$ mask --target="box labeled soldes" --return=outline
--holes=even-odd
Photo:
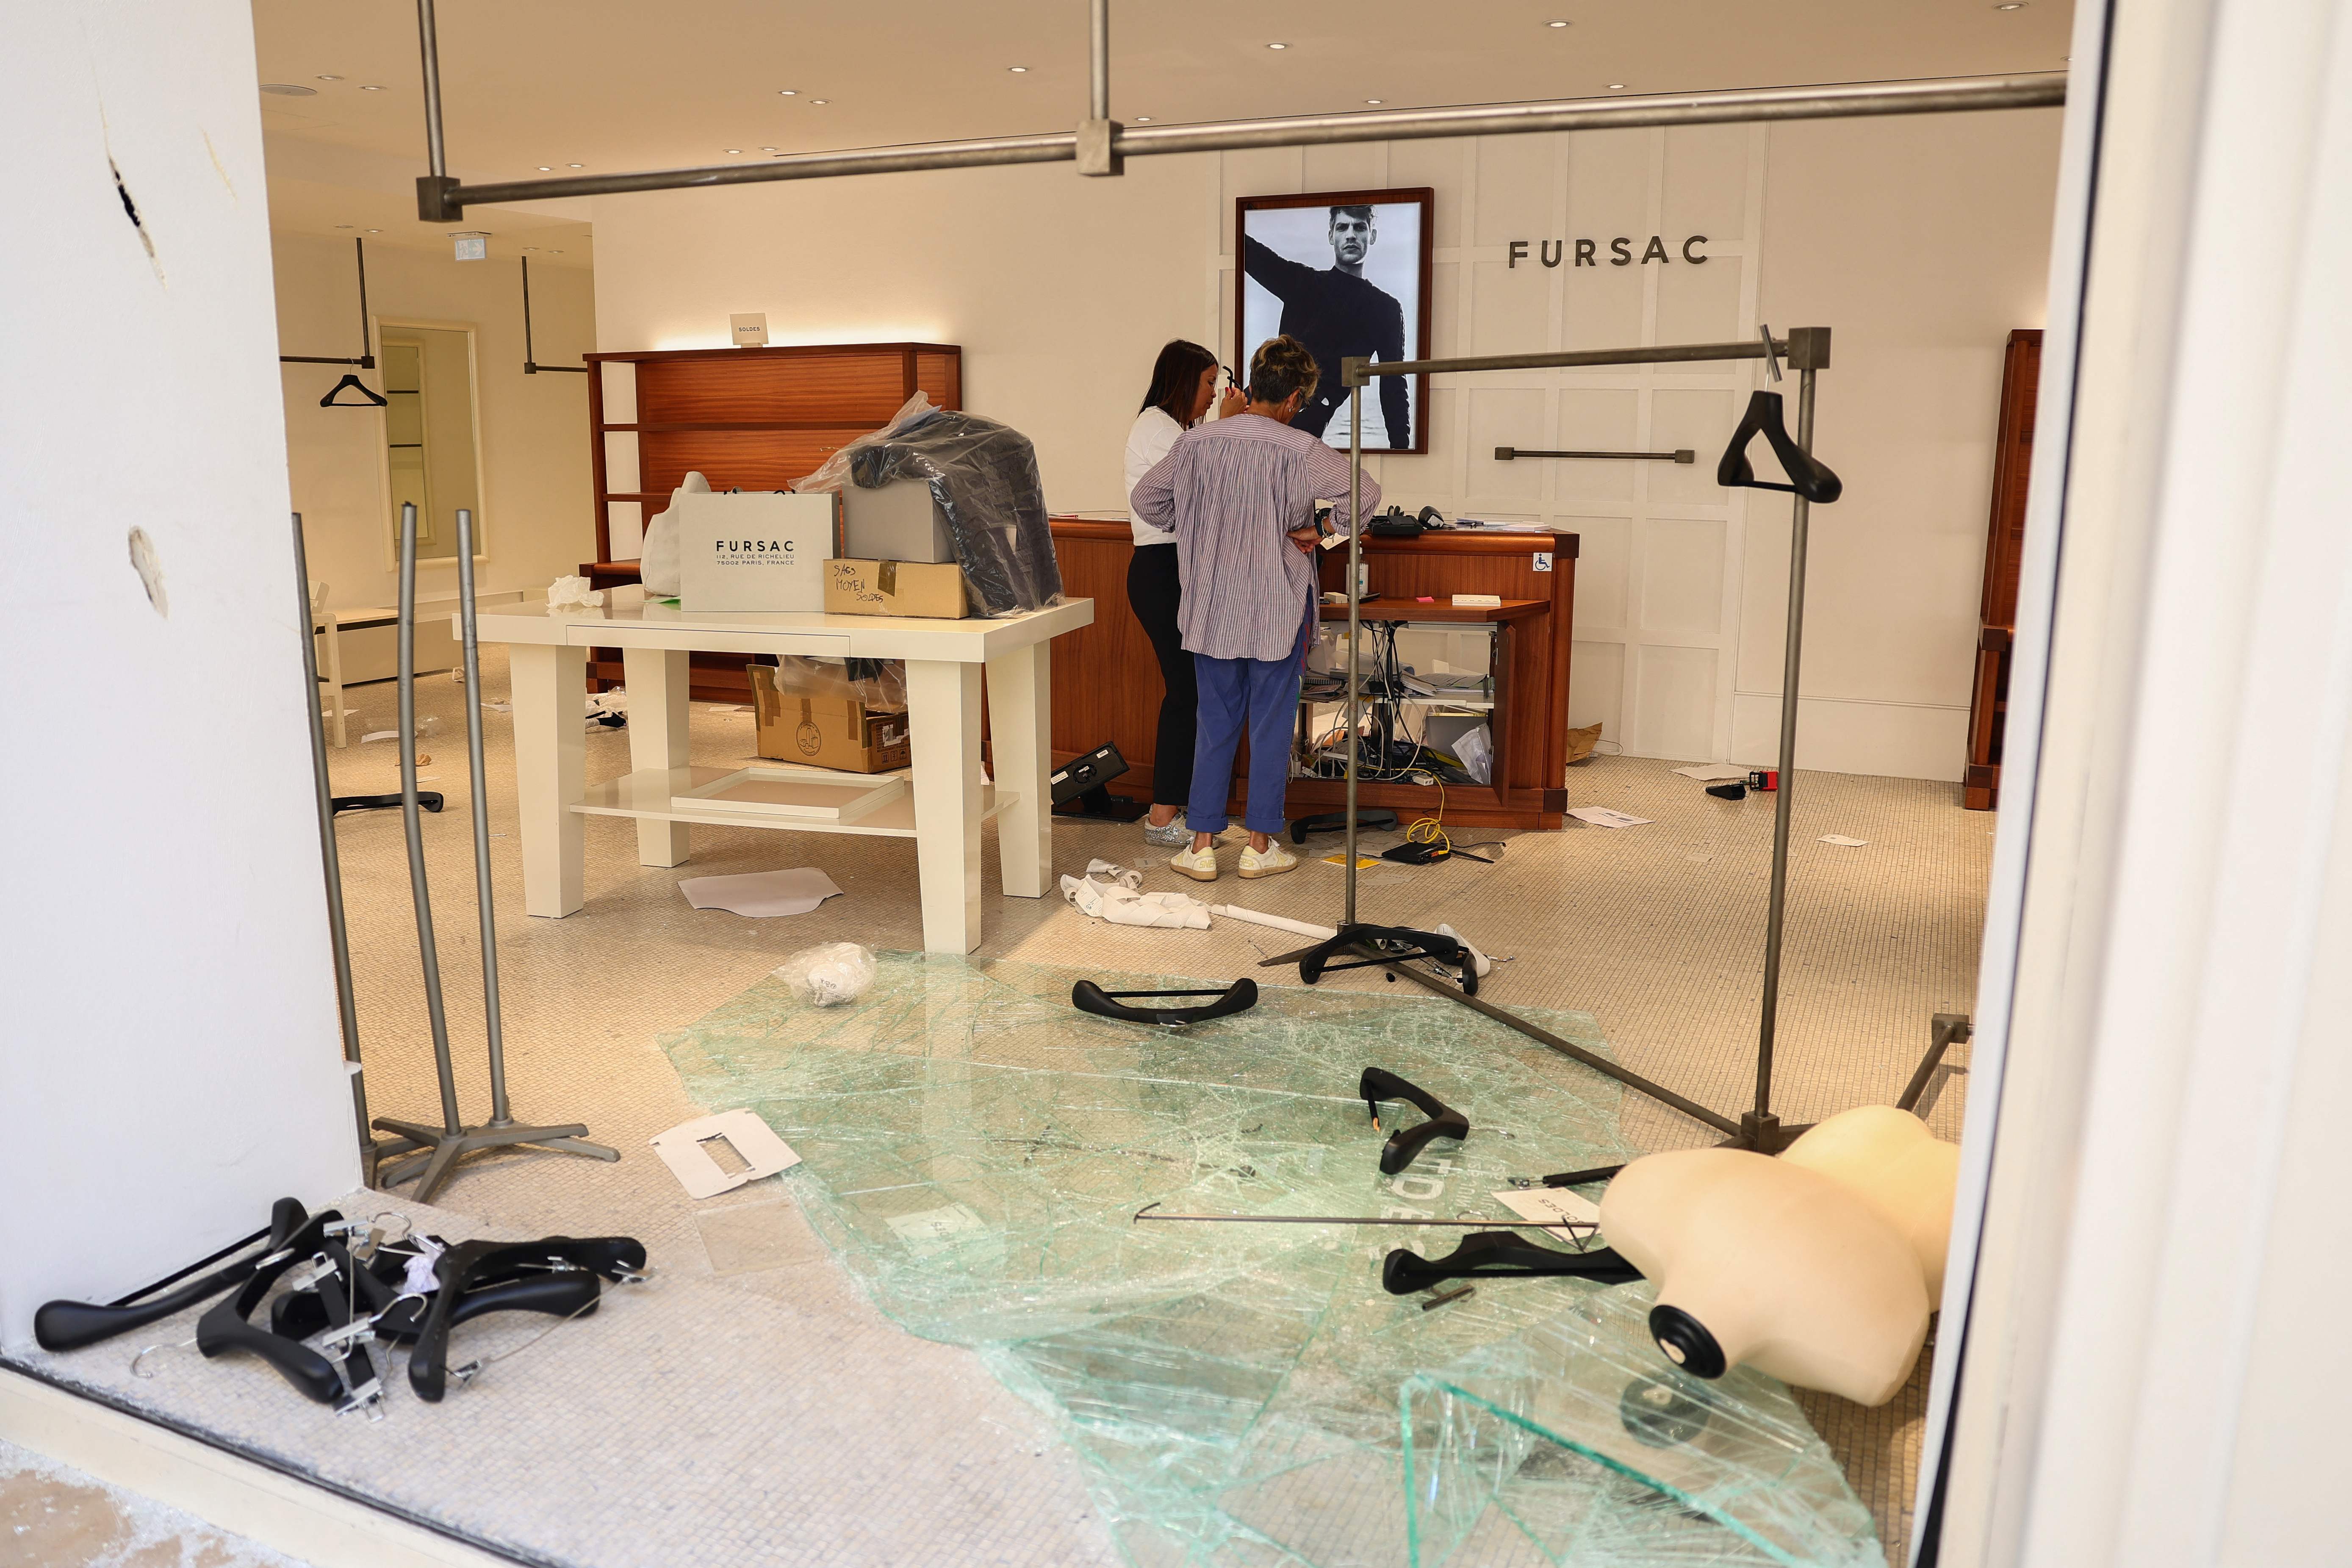
[[[829,613],[937,618],[964,618],[970,615],[962,570],[957,563],[927,563],[843,558],[827,563],[824,608]]]
[[[854,773],[877,773],[908,766],[911,759],[907,714],[903,711],[869,710],[861,700],[848,697],[807,695],[778,690],[774,668],[755,664],[749,668],[754,700],[756,753],[761,757]]]
[[[680,563],[680,609],[689,613],[753,613],[820,612],[825,608],[826,560],[841,552],[840,499],[832,493],[728,492],[703,494],[681,493],[674,498]]]

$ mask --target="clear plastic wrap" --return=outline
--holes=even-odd
[[[774,656],[777,691],[782,695],[841,698],[863,702],[870,712],[904,711],[908,706],[904,661],[864,658],[845,659],[795,655]]]
[[[791,955],[772,973],[785,983],[800,1001],[819,1007],[840,1006],[859,1001],[872,985],[877,971],[876,956],[870,950],[853,942],[835,942],[803,950]]]
[[[919,392],[881,429],[846,444],[793,488],[802,491],[838,491],[847,483],[872,489],[906,478],[925,481],[943,515],[973,604],[986,616],[1005,616],[1044,608],[1061,602],[1062,585],[1033,445],[1028,438],[1001,423],[961,411],[938,410]]]
[[[884,1314],[915,1334],[971,1348],[999,1378],[1055,1422],[1129,1562],[1178,1568],[1258,1568],[1449,1563],[1637,1568],[1818,1563],[1858,1568],[1871,1550],[1872,1522],[1784,1390],[1745,1369],[1709,1393],[1704,1435],[1655,1449],[1622,1426],[1619,1401],[1675,1379],[1643,1329],[1644,1286],[1607,1289],[1571,1279],[1494,1280],[1434,1312],[1380,1287],[1381,1258],[1394,1246],[1443,1256],[1457,1231],[1136,1222],[1136,1211],[1445,1216],[1496,1214],[1509,1178],[1625,1160],[1618,1084],[1438,998],[1267,985],[1256,1009],[1175,1035],[1077,1013],[1067,1001],[1075,978],[1137,991],[1225,982],[887,953],[864,1001],[818,1015],[763,984],[661,1042],[698,1104],[753,1107],[804,1159],[788,1177],[810,1222]],[[1472,1118],[1473,1134],[1385,1177],[1357,1085],[1367,1064],[1400,1071]],[[1538,1011],[1547,1027],[1605,1052],[1589,1016]],[[1647,1435],[1678,1430],[1672,1397]],[[1506,1515],[1523,1500],[1543,1514],[1517,1525]]]

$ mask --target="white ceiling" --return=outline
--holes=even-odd
[[[862,5],[735,0],[655,7],[635,0],[447,1],[437,13],[446,141],[452,173],[474,181],[566,174],[758,160],[768,153],[1066,129],[1085,114],[1088,89],[1087,0],[908,0]],[[1365,109],[1486,102],[1653,92],[2063,69],[2072,18],[2065,0],[2034,0],[2011,11],[1980,0],[1356,0],[1340,5],[1289,0],[1115,0],[1112,11],[1113,117],[1160,123]],[[379,242],[445,246],[445,230],[414,220],[412,179],[425,171],[418,45],[412,7],[255,0],[259,79],[315,89],[313,98],[263,97],[275,224],[307,233],[381,232]],[[506,254],[529,244],[558,264],[583,262],[590,247],[579,203],[469,214]]]

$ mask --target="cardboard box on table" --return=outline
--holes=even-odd
[[[899,479],[870,489],[850,485],[841,491],[845,547],[836,553],[852,558],[940,564],[957,560],[945,514],[938,505],[927,480]]]
[[[688,613],[758,613],[819,612],[826,608],[827,559],[842,552],[840,499],[832,493],[726,492],[704,494],[680,493],[674,498],[680,564],[680,608]]]
[[[754,700],[757,755],[766,758],[853,773],[877,773],[911,765],[908,715],[902,710],[871,710],[857,698],[780,691],[774,667],[756,664],[749,669]]]
[[[843,558],[827,563],[823,608],[829,613],[936,618],[964,618],[971,615],[961,567],[955,563],[931,563]]]

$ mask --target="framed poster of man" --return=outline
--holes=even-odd
[[[1237,369],[1265,339],[1283,332],[1306,343],[1322,373],[1316,395],[1292,424],[1342,450],[1350,445],[1348,391],[1341,384],[1340,363],[1347,356],[1394,362],[1428,358],[1433,191],[1422,188],[1237,198]],[[1377,377],[1364,388],[1365,451],[1426,453],[1426,376]]]

